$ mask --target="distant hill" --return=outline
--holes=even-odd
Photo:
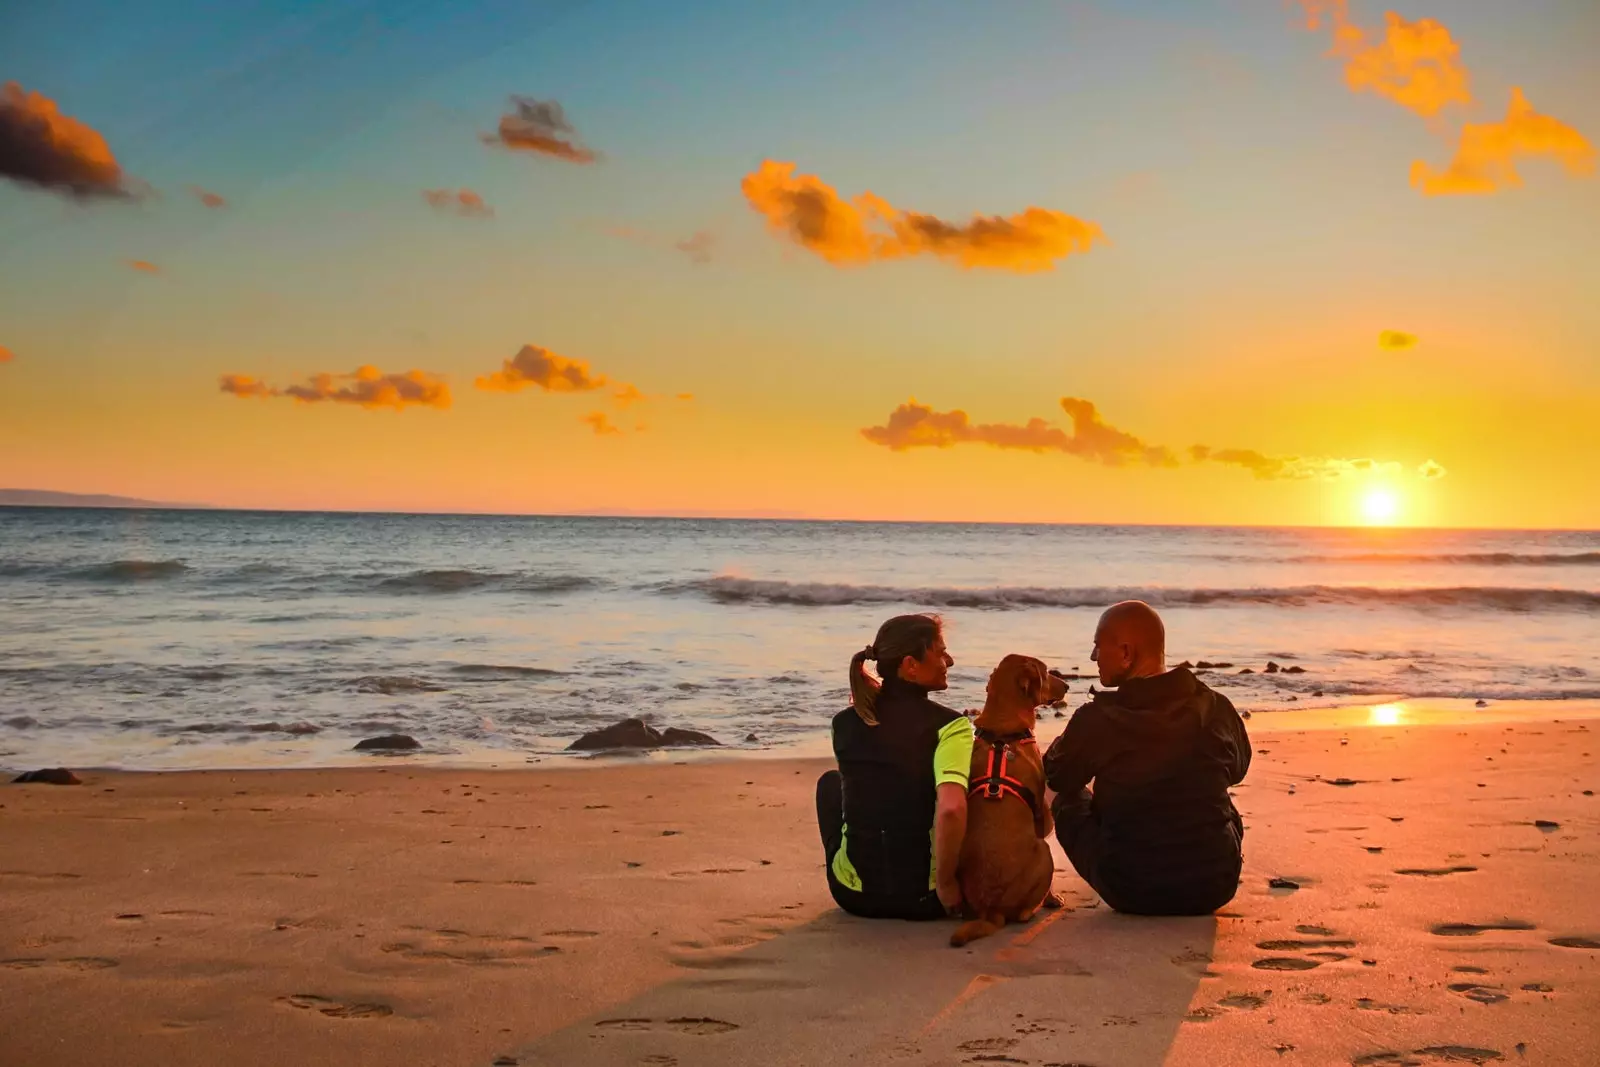
[[[105,494],[83,494],[31,489],[0,489],[0,506],[80,507],[85,508],[153,508],[208,509],[208,505],[156,501]]]

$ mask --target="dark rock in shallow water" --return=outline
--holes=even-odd
[[[606,727],[584,734],[568,746],[568,751],[586,751],[625,748],[650,748],[704,745],[721,745],[717,740],[702,732],[671,727],[661,731],[637,718],[629,718]]]
[[[1196,665],[1187,660],[1184,660],[1173,667],[1172,669],[1193,669]]]
[[[391,734],[361,740],[354,746],[354,750],[367,750],[400,751],[419,749],[421,744],[408,735],[398,734]]]
[[[1239,669],[1238,674],[1243,675],[1252,675],[1256,672],[1250,668],[1244,668],[1240,670]]]
[[[1224,669],[1233,667],[1233,663],[1229,662],[1212,662],[1201,660],[1196,665],[1196,669]]]
[[[1266,665],[1265,669],[1265,673],[1271,674],[1280,672],[1280,666],[1275,662],[1269,660]]]
[[[751,732],[744,738],[745,743],[759,743],[760,739],[755,733]]]
[[[1284,669],[1284,673],[1291,674],[1301,674],[1306,673],[1305,668],[1297,665],[1295,665]]]
[[[63,768],[47,768],[23,773],[14,779],[13,783],[36,783],[60,785],[77,785],[82,783],[70,770]]]

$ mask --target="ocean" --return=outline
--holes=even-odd
[[[979,707],[988,670],[1008,651],[1036,655],[1069,674],[1093,674],[1088,654],[1097,613],[1116,600],[1140,597],[1161,609],[1169,632],[1169,659],[1228,663],[1203,677],[1251,713],[1406,698],[1600,699],[1600,532],[1074,526],[87,509],[0,507],[0,765],[19,768],[61,764],[133,768],[266,766],[358,761],[353,741],[378,733],[410,733],[436,758],[548,759],[584,731],[629,715],[709,732],[737,751],[780,752],[815,746],[847,699],[846,663],[889,615],[922,609],[941,613],[956,663],[946,704]],[[1087,693],[1088,680],[1074,681],[1072,701]]]

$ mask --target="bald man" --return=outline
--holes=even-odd
[[[1236,892],[1241,869],[1243,826],[1227,790],[1243,779],[1251,758],[1245,727],[1230,700],[1208,688],[1186,668],[1165,668],[1165,630],[1159,615],[1143,601],[1125,601],[1106,610],[1099,620],[1092,653],[1102,685],[1112,688],[1078,709],[1043,759],[1058,839],[1077,872],[1116,910],[1138,914],[1179,915],[1207,914],[1226,904]]]

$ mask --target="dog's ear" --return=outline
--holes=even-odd
[[[1030,657],[1019,657],[1023,661],[1019,664],[1018,675],[1018,684],[1028,701],[1031,707],[1036,707],[1048,700],[1048,682],[1045,664],[1037,659]]]

